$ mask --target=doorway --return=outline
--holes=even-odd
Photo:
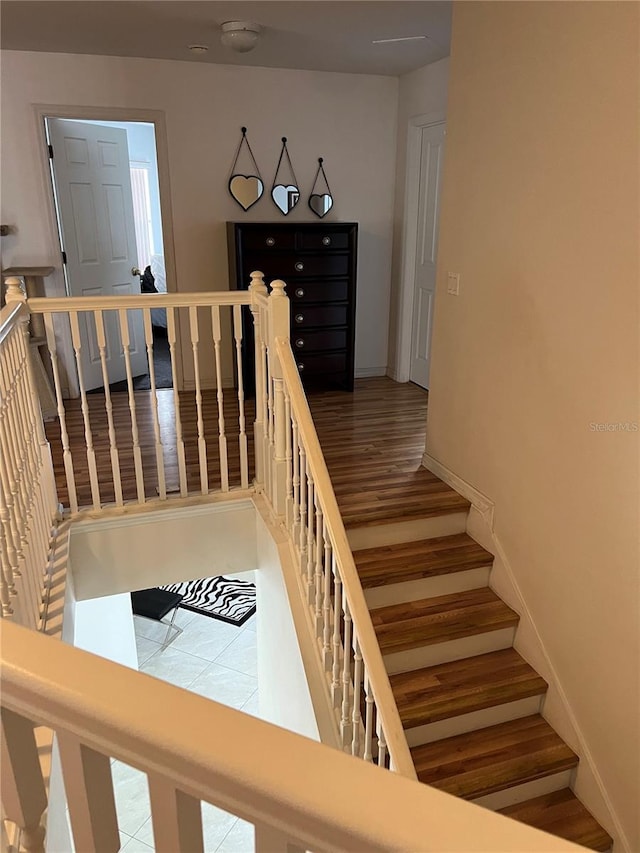
[[[77,119],[46,116],[45,122],[58,233],[62,250],[66,291],[71,296],[114,296],[144,292],[167,292],[167,282],[155,126],[150,122]],[[99,348],[105,352],[107,379],[112,391],[127,390],[126,367],[122,344],[123,332],[128,332],[130,343],[130,360],[134,390],[149,389],[150,385],[142,311],[129,312],[127,330],[123,329],[117,312],[106,311],[100,329],[90,314],[80,314],[81,366],[85,390],[102,391],[106,380]],[[172,374],[166,332],[166,310],[156,308],[151,311],[156,388],[172,388]]]
[[[398,368],[397,373],[399,381],[411,381],[428,390],[436,279],[436,269],[439,229],[440,195],[446,130],[443,116],[434,114],[415,118],[410,121],[408,135],[407,169],[402,289],[402,308]]]

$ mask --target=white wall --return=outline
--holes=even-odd
[[[637,3],[508,3],[455,3],[427,439],[427,453],[495,501],[495,530],[541,636],[631,850],[640,850],[639,801],[640,712],[638,494],[639,447],[638,302],[638,84],[640,80]],[[446,271],[460,272],[460,297],[446,295]],[[629,423],[629,430],[598,428],[591,425]]]
[[[256,512],[258,568],[256,574],[257,596],[257,636],[260,715],[264,719],[275,724],[316,740],[320,739],[313,706],[290,605],[277,546],[260,514]]]
[[[283,220],[269,195],[283,135],[288,136],[290,154],[304,197],[288,219],[310,221],[316,219],[306,204],[319,157],[323,157],[335,204],[326,220],[354,220],[360,222],[359,283],[356,331],[356,369],[383,372],[386,366],[396,137],[397,79],[384,77],[125,58],[4,51],[2,57],[2,222],[16,225],[18,234],[3,239],[3,264],[60,264],[46,212],[48,187],[44,183],[32,104],[162,109],[166,115],[178,289],[184,291],[227,290],[228,284],[225,220]],[[249,137],[267,188],[265,195],[247,214],[228,195],[227,184],[242,125],[249,127]]]
[[[138,665],[131,600],[129,592],[76,602],[75,621],[74,646],[136,670]]]
[[[398,372],[398,343],[402,337],[401,320],[403,235],[406,191],[407,146],[408,126],[411,119],[422,115],[434,113],[446,113],[449,69],[449,57],[399,77],[396,178],[393,242],[393,259],[391,281],[390,319],[389,338],[389,374],[395,378]]]
[[[101,521],[79,522],[71,527],[70,558],[73,570],[75,592],[77,601],[186,580],[252,570],[256,568],[256,537],[253,505],[249,500],[220,504],[212,504],[184,509],[171,509]]]

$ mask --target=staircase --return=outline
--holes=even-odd
[[[350,504],[345,521],[354,556],[419,780],[429,785],[594,850],[609,851],[612,839],[570,790],[578,757],[541,716],[547,684],[512,646],[519,618],[489,587],[493,556],[466,534],[460,520],[465,500],[442,483],[436,489],[429,471],[421,476],[430,483],[430,496],[411,495],[411,509],[408,516],[396,500],[385,514],[382,509],[358,514]],[[415,506],[422,500],[428,511],[418,520]],[[373,547],[361,547],[366,541],[375,543]],[[443,499],[435,505],[432,495]]]

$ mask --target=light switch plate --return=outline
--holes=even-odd
[[[447,283],[447,292],[452,295],[458,296],[459,294],[460,274],[458,273],[448,272]]]

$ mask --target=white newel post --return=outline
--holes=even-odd
[[[273,381],[274,437],[273,457],[271,461],[272,471],[271,481],[272,487],[271,499],[277,516],[285,516],[287,501],[287,430],[290,428],[287,419],[282,368],[276,350],[275,342],[277,338],[288,339],[290,322],[289,309],[289,300],[285,293],[285,281],[276,280],[271,283],[272,289],[269,300],[269,330],[268,353],[271,377]]]
[[[264,363],[262,358],[263,336],[266,330],[262,327],[261,307],[259,297],[267,297],[267,290],[263,278],[263,273],[255,270],[251,275],[251,283],[249,288],[252,298],[250,309],[253,317],[254,329],[255,399],[254,442],[256,481],[260,484],[265,485],[265,469],[263,455],[263,442],[265,426],[263,416],[263,408],[265,393]]]
[[[30,345],[29,314],[28,304],[25,290],[22,280],[18,277],[13,276],[5,278],[5,300],[7,305],[22,303],[24,307],[20,321],[27,354],[27,367],[30,393],[32,401],[37,433],[37,439],[43,470],[44,481],[42,485],[47,504],[50,522],[58,514],[59,506],[50,447],[45,434],[42,412],[32,360],[33,352]]]

